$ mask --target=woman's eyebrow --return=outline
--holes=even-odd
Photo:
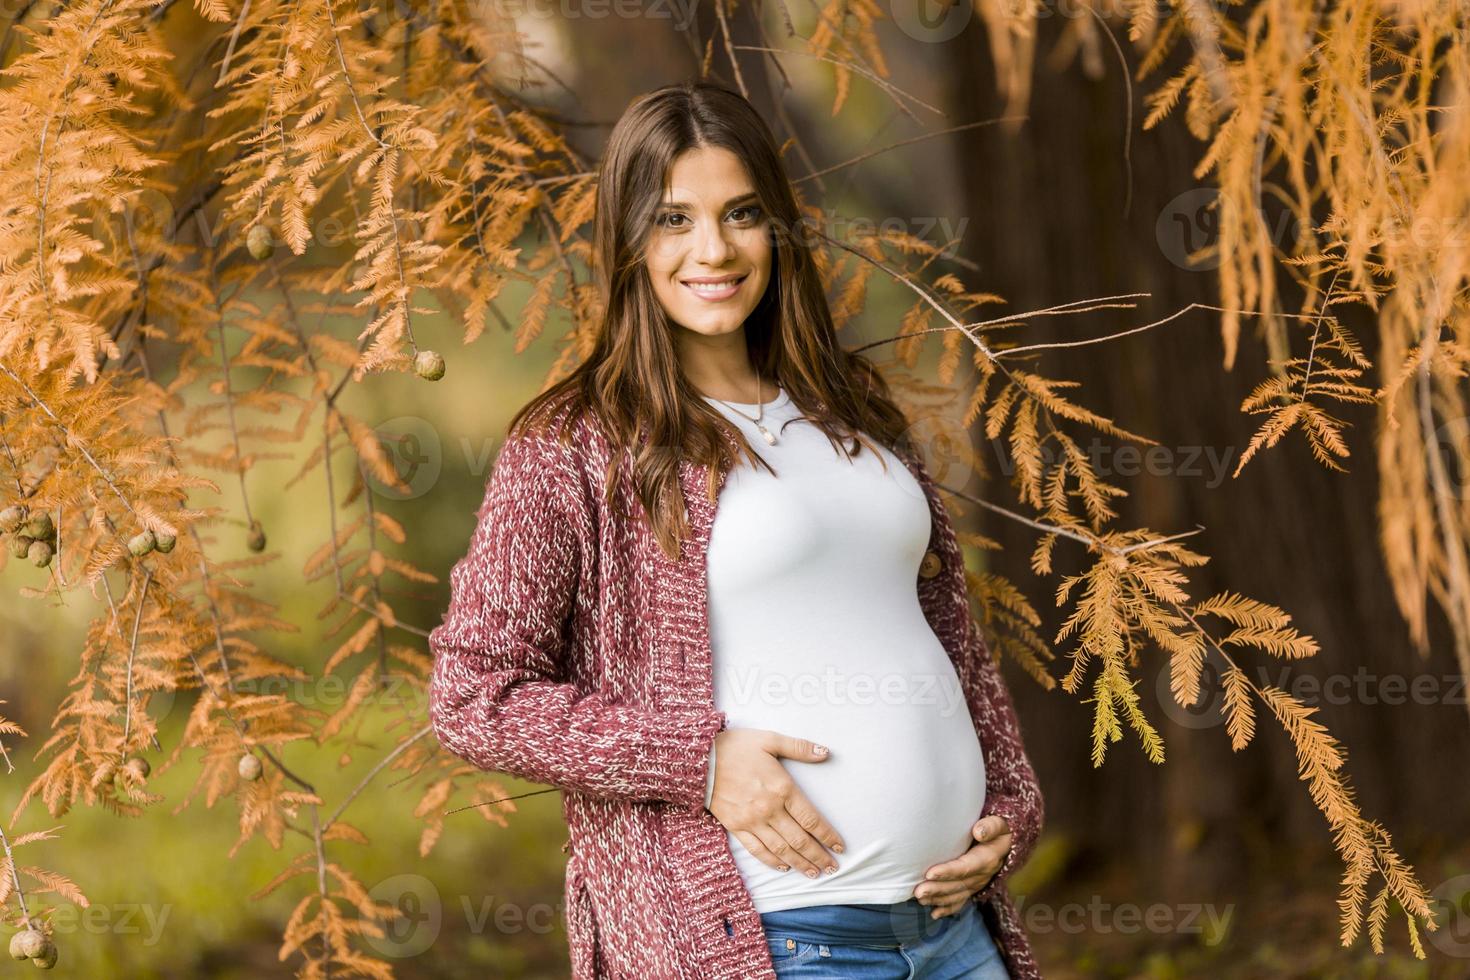
[[[730,199],[722,206],[721,210],[726,210],[745,201],[758,199],[758,193],[751,191]],[[661,202],[660,207],[667,210],[677,210],[686,211],[690,209],[690,204],[683,201],[676,202]]]

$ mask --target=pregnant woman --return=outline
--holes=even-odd
[[[732,850],[768,936],[779,976],[1002,978],[1007,974],[968,889],[952,921],[925,928],[925,904],[912,896],[928,869],[966,851],[985,800],[985,761],[954,667],[922,611],[915,586],[932,528],[923,489],[886,449],[845,460],[782,390],[769,403],[737,404],[709,397],[779,474],[743,467],[731,473],[722,491],[708,551],[709,614],[715,674],[715,705],[726,713],[727,728],[714,742],[709,807],[729,830]],[[786,776],[767,753],[774,733],[796,733],[828,749],[819,763],[788,766],[807,803],[842,838],[843,852],[828,859],[814,841],[801,851],[792,846],[810,838],[792,814],[781,814],[779,788]]]
[[[963,562],[946,510],[879,372],[839,345],[800,213],[769,129],[745,99],[716,85],[686,82],[638,98],[614,127],[599,170],[592,259],[606,312],[583,363],[516,413],[494,466],[467,554],[452,570],[449,612],[432,633],[431,721],[442,744],[477,767],[560,786],[568,828],[567,923],[574,980],[766,980],[792,978],[972,980],[1040,975],[1004,880],[1031,852],[1043,819],[1042,800],[1008,691],[970,614]]]

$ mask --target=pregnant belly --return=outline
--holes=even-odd
[[[796,871],[782,873],[758,860],[731,834],[731,848],[759,911],[832,903],[889,903],[907,900],[930,866],[959,856],[974,843],[971,831],[985,800],[984,757],[963,699],[956,705],[935,704],[881,704],[829,708],[755,725],[804,737],[828,746],[832,755],[820,764],[782,759],[799,788],[842,837],[846,852],[832,855],[839,871],[812,880]]]

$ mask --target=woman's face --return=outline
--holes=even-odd
[[[764,294],[770,275],[772,248],[767,231],[768,223],[742,162],[733,152],[720,147],[697,147],[676,156],[663,200],[656,212],[646,254],[647,269],[655,294],[672,322],[704,337],[737,332]],[[714,280],[710,285],[698,286],[700,280]]]

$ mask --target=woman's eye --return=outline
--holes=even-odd
[[[729,213],[730,217],[744,213],[746,217],[742,219],[736,218],[738,223],[749,223],[758,219],[762,210],[756,206],[743,206],[732,209]],[[687,215],[681,212],[668,212],[659,216],[656,220],[657,224],[664,227],[682,227],[685,225],[674,223],[675,219],[687,222]]]

